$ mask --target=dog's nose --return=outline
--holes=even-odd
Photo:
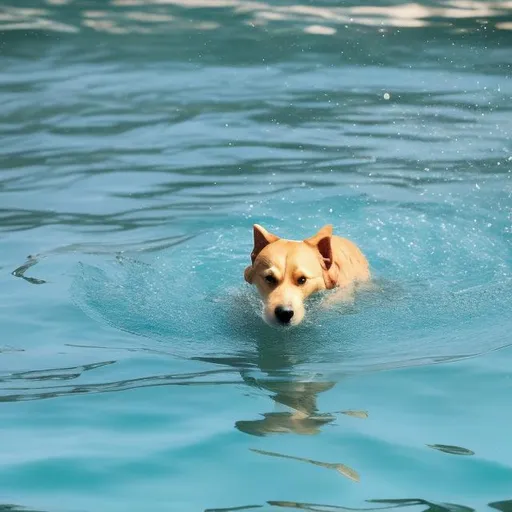
[[[285,306],[278,306],[275,310],[275,315],[279,322],[283,324],[289,324],[291,320],[294,315],[294,312],[292,308]]]

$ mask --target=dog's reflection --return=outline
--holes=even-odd
[[[323,413],[318,409],[317,400],[318,395],[333,388],[337,383],[318,374],[307,374],[295,370],[298,366],[308,362],[311,352],[305,344],[304,334],[287,332],[285,336],[271,327],[263,326],[255,340],[257,349],[254,353],[224,358],[218,357],[200,358],[205,361],[237,367],[245,383],[252,388],[266,391],[274,404],[273,410],[263,413],[260,418],[236,421],[236,428],[245,433],[257,436],[262,436],[281,433],[292,433],[306,435],[318,434],[322,427],[334,421],[336,416],[330,413]]]
[[[317,406],[317,395],[334,387],[335,382],[310,382],[292,381],[284,382],[258,381],[257,386],[271,392],[270,396],[276,405],[276,409],[282,408],[286,410],[276,410],[272,412],[263,413],[262,418],[253,420],[241,420],[236,422],[236,428],[248,434],[259,436],[282,433],[292,433],[304,435],[318,434],[323,426],[335,421],[335,415],[328,413],[321,413]]]

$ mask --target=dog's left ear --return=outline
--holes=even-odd
[[[316,234],[314,236],[304,240],[307,244],[317,248],[320,253],[325,266],[324,269],[329,270],[333,262],[331,242],[332,234],[332,225],[326,225]]]
[[[326,225],[318,231],[318,233],[313,236],[303,241],[311,246],[316,248],[320,254],[323,268],[324,270],[324,280],[327,288],[330,289],[334,287],[337,281],[338,275],[338,269],[336,265],[333,265],[334,262],[331,243],[332,241],[332,236],[333,232],[332,225]]]

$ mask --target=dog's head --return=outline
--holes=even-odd
[[[265,304],[264,315],[265,319],[268,323],[276,325],[297,325],[303,320],[305,312],[304,300],[312,294],[322,290],[333,288],[336,283],[338,268],[333,263],[333,259],[331,243],[332,235],[332,226],[328,225],[323,227],[316,235],[303,241],[295,241],[283,239],[270,233],[258,225],[254,225],[254,246],[251,256],[252,263],[245,271],[245,281],[256,286]]]

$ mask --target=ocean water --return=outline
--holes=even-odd
[[[291,510],[334,512],[347,510],[468,511],[512,511],[512,446],[510,439],[512,380],[512,8],[511,2],[471,1],[374,2],[202,0],[12,0],[0,2],[0,511],[73,512]],[[252,246],[253,222],[287,238],[306,238],[327,223],[362,247],[371,264],[376,288],[359,294],[354,304],[325,310],[313,298],[302,326],[289,330],[271,328],[261,320],[261,303],[242,277]]]

